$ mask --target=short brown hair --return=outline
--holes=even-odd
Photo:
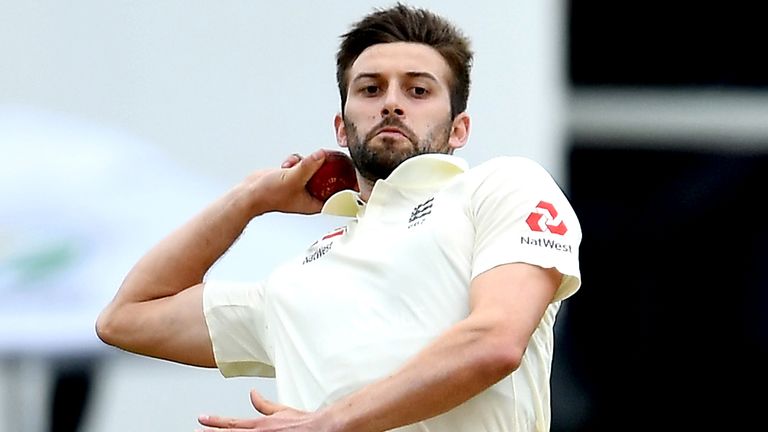
[[[343,115],[348,89],[348,72],[354,62],[365,49],[376,44],[398,42],[411,42],[425,44],[437,50],[446,61],[452,71],[453,79],[449,82],[450,90],[451,118],[466,110],[470,84],[470,73],[473,56],[468,38],[463,35],[461,31],[445,19],[427,10],[408,6],[398,3],[389,9],[377,9],[352,26],[351,30],[341,36],[342,40],[337,56],[337,79],[341,100],[341,109]]]

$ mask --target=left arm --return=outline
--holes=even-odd
[[[461,404],[494,384],[517,369],[531,337],[553,298],[562,276],[557,270],[520,263],[500,265],[483,273],[473,280],[470,289],[470,315],[450,328],[391,375],[371,384],[336,402],[315,412],[306,413],[270,403],[257,397],[253,398],[254,406],[268,416],[255,419],[241,420],[212,417],[201,418],[199,422],[208,426],[246,430],[259,426],[258,430],[295,425],[292,429],[279,430],[379,432],[413,423],[439,415]]]

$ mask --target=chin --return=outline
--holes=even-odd
[[[373,149],[381,149],[386,151],[402,153],[414,153],[415,151],[413,143],[405,137],[395,138],[387,136],[389,137],[378,137],[371,142]]]

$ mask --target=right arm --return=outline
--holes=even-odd
[[[289,158],[280,169],[269,169],[255,172],[186,223],[164,238],[137,262],[127,275],[113,299],[100,314],[96,323],[96,332],[100,339],[110,345],[139,354],[197,366],[215,367],[212,345],[203,313],[202,296],[204,276],[215,262],[230,248],[253,218],[271,211],[311,214],[319,211],[323,204],[309,195],[304,188],[307,181],[323,162],[325,153],[321,150],[299,161]]]

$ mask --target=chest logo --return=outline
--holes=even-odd
[[[345,227],[338,228],[326,234],[322,238],[311,245],[309,249],[309,254],[305,256],[302,264],[307,264],[320,258],[330,251],[334,243],[333,239],[346,233],[347,229],[345,225]]]
[[[431,213],[434,197],[432,197],[426,201],[414,207],[409,219],[408,224],[409,222],[408,228],[411,228],[420,224],[424,222],[424,218]]]

